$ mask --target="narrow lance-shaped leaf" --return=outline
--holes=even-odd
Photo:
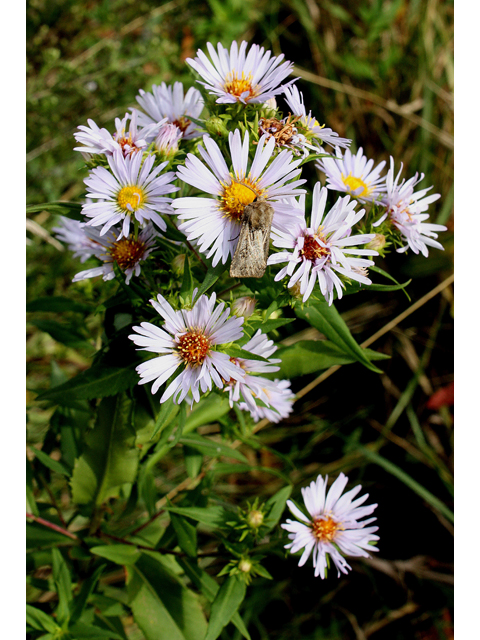
[[[213,578],[204,570],[197,565],[193,560],[186,558],[179,558],[178,562],[192,582],[203,594],[210,603],[214,601],[220,587],[214,578]],[[232,617],[231,621],[246,639],[250,640],[250,635],[243,621],[238,612],[236,612]]]
[[[221,586],[212,604],[210,618],[207,633],[204,640],[216,640],[219,636],[223,629],[230,621],[244,599],[246,592],[246,583],[235,576],[230,576]]]
[[[295,309],[297,316],[305,320],[312,326],[316,328],[345,352],[361,363],[369,369],[377,373],[381,373],[381,370],[371,363],[366,354],[364,349],[360,347],[351,334],[347,326],[333,305],[329,306],[326,301],[322,302],[317,302],[309,306],[303,308],[297,307]]]
[[[79,594],[70,605],[71,614],[70,615],[70,625],[74,624],[81,616],[87,603],[88,599],[94,590],[98,580],[106,566],[106,564],[102,564],[82,583]]]
[[[147,640],[203,640],[207,627],[206,621],[197,596],[190,590],[185,587],[178,577],[169,570],[162,561],[159,554],[147,552],[142,555],[135,565],[130,568],[127,586],[130,604],[134,618]]]
[[[69,619],[70,611],[70,603],[72,599],[72,587],[70,575],[66,562],[61,553],[57,548],[52,548],[52,571],[59,602],[56,611],[57,619],[60,625],[63,625]]]
[[[132,401],[123,394],[110,398],[104,398],[99,405],[94,429],[86,436],[86,447],[83,454],[76,462],[71,482],[73,499],[76,504],[83,504],[100,505],[110,497],[117,496],[120,486],[126,483],[133,483],[136,477],[138,462],[138,450],[134,447],[135,441],[135,434],[129,427]]]

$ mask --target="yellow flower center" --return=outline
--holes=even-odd
[[[173,121],[172,124],[173,124],[179,128],[184,134],[186,130],[191,123],[189,119],[184,116],[180,116],[178,119]]]
[[[126,186],[121,189],[117,195],[117,202],[120,209],[128,213],[135,211],[142,207],[146,200],[144,192],[142,188],[136,185],[132,185],[130,186]]]
[[[243,70],[240,79],[235,71],[231,71],[226,76],[224,86],[224,90],[228,93],[237,97],[240,97],[242,93],[249,92],[249,94],[243,99],[247,101],[257,95],[258,95],[258,87],[252,85],[253,76],[250,72],[246,78]]]
[[[124,238],[112,244],[114,245],[108,250],[112,257],[113,261],[117,262],[120,268],[124,271],[128,268],[133,268],[138,261],[143,257],[145,250],[145,243],[138,240],[128,238]]]
[[[178,342],[178,350],[186,365],[197,366],[202,364],[210,348],[210,341],[202,332],[193,330],[179,337]]]
[[[362,191],[356,194],[356,197],[360,197],[367,196],[371,191],[366,183],[362,179],[355,177],[350,174],[349,176],[345,177],[341,173],[342,181],[346,186],[348,191],[352,192],[356,191],[360,187],[364,188]]]
[[[313,521],[312,526],[312,530],[314,535],[319,541],[324,542],[326,541],[331,542],[334,538],[337,531],[343,529],[340,523],[335,522],[332,518],[328,517],[326,519],[322,518],[318,518]]]
[[[240,221],[242,217],[245,206],[253,202],[257,196],[262,194],[255,186],[255,184],[247,179],[242,183],[233,181],[230,185],[223,184],[223,194],[221,197],[221,209],[225,215],[236,221]]]

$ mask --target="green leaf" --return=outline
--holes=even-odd
[[[265,374],[265,377],[274,378],[293,378],[304,375],[327,369],[332,366],[348,364],[356,361],[356,359],[329,340],[313,340],[311,341],[300,341],[290,346],[281,348],[274,355],[282,360],[279,364],[280,370],[272,374]],[[367,357],[373,360],[389,359],[390,356],[368,349],[363,350]]]
[[[227,396],[222,397],[215,393],[214,393],[197,403],[191,414],[187,417],[185,425],[184,432],[190,432],[194,430],[198,427],[217,422],[222,417],[229,412],[230,408]]]
[[[60,533],[42,526],[35,522],[31,523],[27,522],[26,527],[26,543],[27,549],[32,549],[62,544],[71,544],[72,540]]]
[[[197,596],[183,585],[179,578],[168,569],[157,554],[143,554],[129,572],[128,589],[130,604],[134,618],[147,640],[203,640],[207,627],[206,621]]]
[[[219,506],[213,506],[204,508],[200,507],[176,507],[168,506],[164,509],[172,513],[187,517],[206,525],[213,527],[217,527],[222,526],[227,518],[227,513],[223,507]]]
[[[69,311],[82,313],[91,311],[92,307],[86,304],[78,303],[68,298],[60,296],[47,296],[38,298],[26,304],[26,311],[29,312],[41,311],[50,312],[62,312]]]
[[[41,450],[32,447],[32,449],[35,454],[36,458],[45,466],[51,470],[55,472],[68,477],[71,476],[71,470],[62,462],[57,461],[52,459],[51,457]]]
[[[233,344],[225,348],[224,346],[222,349],[223,352],[235,358],[240,358],[265,362],[269,361],[263,357],[241,348],[237,344]]]
[[[118,496],[120,486],[126,483],[133,483],[136,477],[139,452],[134,446],[135,442],[135,433],[129,428],[132,402],[123,394],[108,398],[104,398],[99,405],[94,429],[85,437],[86,447],[81,457],[76,461],[71,481],[73,501],[77,504],[83,504],[100,505],[109,498]]]
[[[50,616],[45,613],[41,610],[28,604],[26,606],[26,623],[35,629],[40,630],[44,630],[52,632],[60,631],[60,628],[54,619]]]
[[[269,531],[276,526],[285,508],[286,502],[290,496],[292,491],[292,486],[285,486],[276,493],[267,501],[265,506],[269,509],[268,514],[263,523],[264,526],[268,527]]]
[[[231,576],[221,586],[212,604],[210,618],[207,633],[204,640],[216,640],[219,636],[223,629],[230,621],[244,599],[246,592],[246,585],[244,581],[240,580],[235,576]]]
[[[248,464],[242,464],[216,463],[214,467],[208,472],[214,475],[222,475],[236,473],[250,473],[253,471],[259,471],[273,475],[280,478],[288,483],[288,477],[283,473],[277,469],[270,467],[256,466]]]
[[[184,445],[183,449],[185,465],[187,473],[190,478],[195,478],[199,473],[202,466],[203,460],[203,455],[197,449]]]
[[[81,622],[77,621],[73,626],[69,628],[69,631],[76,640],[88,639],[97,640],[101,638],[109,638],[113,640],[123,640],[122,636],[113,631]]]
[[[381,370],[371,363],[366,354],[365,350],[360,347],[351,334],[347,326],[336,309],[333,305],[329,306],[326,301],[320,302],[302,308],[296,306],[295,311],[298,317],[305,320],[312,326],[316,328],[345,352],[371,370],[377,373],[381,373]]]
[[[53,201],[51,202],[37,205],[33,204],[26,207],[26,213],[29,214],[39,213],[45,211],[52,213],[64,215],[76,219],[80,219],[80,216],[82,208],[82,204],[78,203],[63,201]]]
[[[280,318],[276,319],[264,321],[260,320],[258,321],[252,322],[248,328],[251,336],[259,329],[266,334],[281,327],[291,323],[296,319],[293,318]]]
[[[71,606],[70,624],[75,623],[82,614],[87,603],[88,599],[93,592],[97,583],[107,564],[102,564],[82,583],[79,594],[74,600]]]
[[[180,291],[180,296],[185,300],[189,299],[191,300],[193,292],[193,281],[189,261],[188,255],[185,255],[183,280]]]
[[[95,365],[86,371],[79,374],[67,382],[54,388],[39,394],[35,399],[41,401],[47,400],[60,405],[68,405],[70,399],[74,401],[101,398],[115,395],[135,386],[138,382],[139,378],[137,373],[134,369],[113,367],[106,367],[103,365]]]
[[[195,586],[202,592],[209,602],[213,602],[214,601],[220,587],[215,580],[207,572],[202,569],[192,560],[185,558],[179,558],[177,561]],[[238,612],[233,615],[231,621],[237,628],[244,637],[250,640],[250,636],[241,617]]]
[[[61,626],[69,619],[70,609],[70,603],[72,599],[72,587],[70,575],[66,562],[61,553],[57,548],[52,548],[52,572],[59,600],[58,608],[56,609],[57,619]]]
[[[171,521],[175,531],[180,548],[191,557],[195,557],[197,554],[197,541],[196,528],[184,518],[173,513],[170,513]]]
[[[214,267],[209,265],[207,272],[203,281],[199,288],[193,301],[194,303],[213,286],[220,276],[227,270],[228,264],[224,264],[220,262]]]
[[[134,545],[122,544],[112,544],[110,545],[103,545],[90,548],[90,552],[104,558],[123,566],[124,565],[130,565],[135,563],[140,556],[140,552]]]
[[[367,459],[383,468],[398,479],[415,492],[435,509],[441,513],[449,520],[454,523],[454,515],[450,509],[439,499],[426,489],[419,483],[397,466],[382,456],[364,447],[360,447],[360,449]]]
[[[156,420],[152,434],[150,439],[152,439],[167,426],[174,419],[177,414],[179,410],[179,405],[173,402],[173,395],[165,401],[165,402],[161,404],[160,410]]]
[[[28,321],[40,330],[47,333],[56,341],[68,346],[72,346],[86,345],[90,346],[85,337],[74,325],[58,322],[54,320],[33,319]]]
[[[204,455],[207,455],[213,457],[218,457],[222,456],[232,458],[248,464],[248,459],[240,452],[221,442],[207,438],[198,434],[192,434],[180,438],[179,443],[195,449]]]

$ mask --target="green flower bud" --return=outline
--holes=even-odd
[[[205,123],[205,127],[208,133],[213,136],[222,137],[228,137],[228,130],[223,119],[217,116],[211,116]]]
[[[247,520],[248,525],[253,529],[255,529],[261,526],[263,522],[264,518],[264,516],[262,512],[258,510],[253,510],[248,513]]]
[[[382,234],[375,234],[375,236],[371,242],[365,245],[365,248],[380,251],[378,250],[382,250],[385,247],[386,243],[386,237]]]

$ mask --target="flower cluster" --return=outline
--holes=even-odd
[[[414,191],[423,176],[400,180],[403,164],[395,175],[393,157],[385,176],[385,159],[378,162],[351,148],[351,141],[313,116],[291,74],[294,64],[258,45],[232,43],[229,49],[211,44],[186,61],[197,76],[197,86],[184,91],[183,83],[153,85],[150,91],[139,90],[138,107],[116,120],[113,132],[89,120],[73,135],[89,171],[80,221],[63,218],[53,230],[82,263],[91,260],[91,266],[75,275],[74,282],[100,276],[106,281],[123,276],[117,294],[121,304],[131,303],[133,327],[128,338],[140,350],[154,355],[135,363],[140,385],[151,384],[152,394],[161,390],[160,402],[197,404],[205,394],[220,392],[232,409],[248,412],[253,420],[277,423],[291,415],[295,396],[290,381],[280,376],[286,370],[268,333],[288,322],[281,308],[316,304],[326,308],[344,295],[372,285],[376,258],[390,247],[428,256],[428,247],[443,249],[437,238],[445,226],[428,222],[428,207],[440,197],[426,188]],[[340,575],[350,569],[344,556],[367,557],[378,539],[371,515],[377,505],[363,506],[367,495],[355,499],[361,486],[341,495],[349,479],[341,473],[327,493],[327,478],[319,477],[302,491],[307,515],[290,500],[287,504],[295,519],[281,525],[288,533],[291,553],[304,549],[298,565],[303,565],[312,553],[315,575],[324,578],[330,557]],[[240,553],[228,572],[253,576],[256,559]],[[227,271],[231,260],[240,256],[260,265],[258,272]],[[322,176],[309,193],[302,167],[311,161]],[[217,283],[221,293],[204,294]]]

